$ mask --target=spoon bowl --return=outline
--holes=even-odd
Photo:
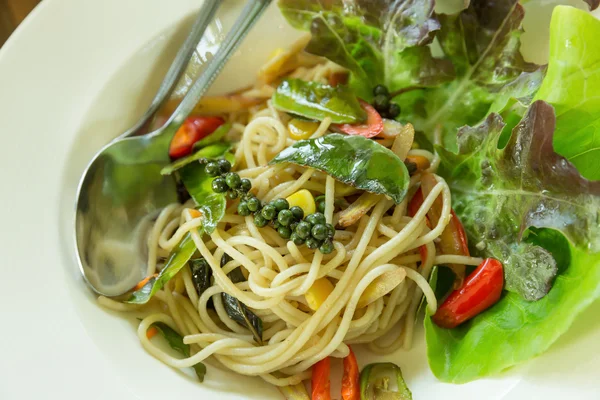
[[[165,124],[154,132],[144,134],[157,111],[172,92],[203,34],[221,2],[217,0],[206,0],[188,36],[178,53],[149,109],[135,126],[111,142],[99,151],[89,164],[81,178],[77,196],[75,227],[77,252],[80,270],[89,286],[98,294],[113,297],[126,293],[145,276],[153,271],[147,271],[147,232],[159,210],[168,204],[177,201],[176,185],[172,177],[160,175],[160,170],[169,163],[168,148],[175,133],[210,86],[241,41],[270,3],[270,0],[250,0],[214,56]]]

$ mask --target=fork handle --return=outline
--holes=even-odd
[[[221,0],[204,0],[203,4],[190,31],[183,44],[178,51],[149,108],[135,125],[117,139],[135,135],[146,132],[140,131],[145,125],[151,121],[155,114],[172,93],[181,77],[185,71],[193,54],[202,38],[209,24],[213,20],[217,10],[221,4]]]
[[[175,132],[188,116],[216,78],[228,60],[252,27],[271,2],[271,0],[249,0],[232,28],[219,48],[213,59],[209,62],[206,68],[193,84],[162,130],[161,136],[165,135],[169,142]]]

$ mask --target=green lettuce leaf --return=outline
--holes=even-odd
[[[555,119],[552,106],[537,100],[514,130],[506,147],[500,151],[497,145],[503,126],[500,116],[492,114],[479,127],[462,129],[458,136],[459,154],[441,150],[445,166],[454,166],[443,171],[453,192],[453,206],[464,225],[471,243],[482,249],[478,255],[496,257],[504,263],[508,293],[495,305],[459,327],[451,330],[437,327],[427,315],[425,322],[428,359],[433,373],[443,381],[462,383],[498,372],[542,353],[568,328],[578,313],[600,296],[600,182],[591,182],[582,177],[574,166],[553,150],[552,143]],[[546,290],[546,284],[551,289],[541,300],[529,301],[528,296],[535,298]],[[557,274],[554,280],[546,280],[549,274]]]
[[[600,26],[600,21],[583,11],[570,7],[560,6],[555,8],[551,22],[550,49],[550,58],[547,75],[536,97],[552,104],[555,108],[557,116],[557,128],[554,137],[554,145],[558,153],[564,156],[576,166],[585,178],[600,180]]]
[[[516,292],[529,301],[541,299],[548,291],[557,272],[556,262],[548,250],[522,240],[523,233],[530,227],[555,229],[563,233],[575,245],[590,251],[600,251],[600,182],[591,182],[582,177],[574,166],[553,150],[552,141],[555,119],[553,107],[542,101],[537,101],[530,108],[527,114],[515,129],[505,149],[498,149],[498,141],[504,125],[499,115],[491,114],[484,123],[474,128],[465,127],[460,130],[458,136],[458,155],[443,149],[438,149],[443,161],[441,173],[448,179],[453,195],[453,206],[464,224],[471,243],[483,248],[482,255],[500,260],[504,265],[506,289]]]
[[[410,50],[416,46],[424,46],[432,40],[434,31],[439,30],[439,23],[432,17],[434,0],[357,0],[350,3],[341,0],[321,1],[317,2],[309,0],[280,0],[279,5],[282,13],[293,27],[311,32],[312,37],[306,49],[308,52],[325,57],[350,70],[352,74],[352,85],[358,92],[359,96],[369,100],[371,96],[371,89],[378,84],[385,84],[392,92],[408,86],[434,86],[453,78],[452,64],[447,61],[433,58],[427,46],[418,51]],[[420,64],[428,67],[423,69],[419,68]]]
[[[491,111],[499,111],[505,107],[512,98],[530,99],[537,89],[541,81],[539,73],[533,73],[541,67],[525,62],[520,52],[520,38],[524,10],[517,0],[496,1],[484,0],[473,0],[468,8],[457,14],[438,16],[441,26],[437,36],[446,59],[451,61],[457,75],[456,79],[439,87],[420,90],[403,94],[395,98],[403,110],[401,120],[413,123],[416,129],[424,132],[431,138],[434,131],[438,126],[442,128],[444,144],[447,148],[456,149],[456,131],[460,126],[477,124]]]

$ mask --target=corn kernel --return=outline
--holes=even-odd
[[[288,128],[290,136],[293,140],[302,140],[307,139],[315,133],[318,128],[320,124],[317,122],[306,121],[297,119],[292,119],[288,124]]]
[[[289,204],[289,208],[296,206],[300,207],[304,212],[305,216],[315,213],[316,209],[316,206],[314,198],[310,192],[306,189],[302,189],[286,198]]]
[[[315,311],[323,304],[334,288],[333,284],[326,278],[322,278],[315,281],[311,287],[305,294],[305,298],[310,308]]]

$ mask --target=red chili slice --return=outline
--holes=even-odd
[[[172,159],[177,159],[191,154],[194,143],[214,132],[214,131],[226,121],[219,117],[188,117],[175,134],[170,144],[169,155]]]
[[[367,120],[365,124],[339,124],[335,126],[338,130],[349,135],[360,135],[369,138],[376,136],[382,132],[384,126],[382,117],[379,114],[370,104],[360,99],[359,100],[360,104],[367,114]]]

